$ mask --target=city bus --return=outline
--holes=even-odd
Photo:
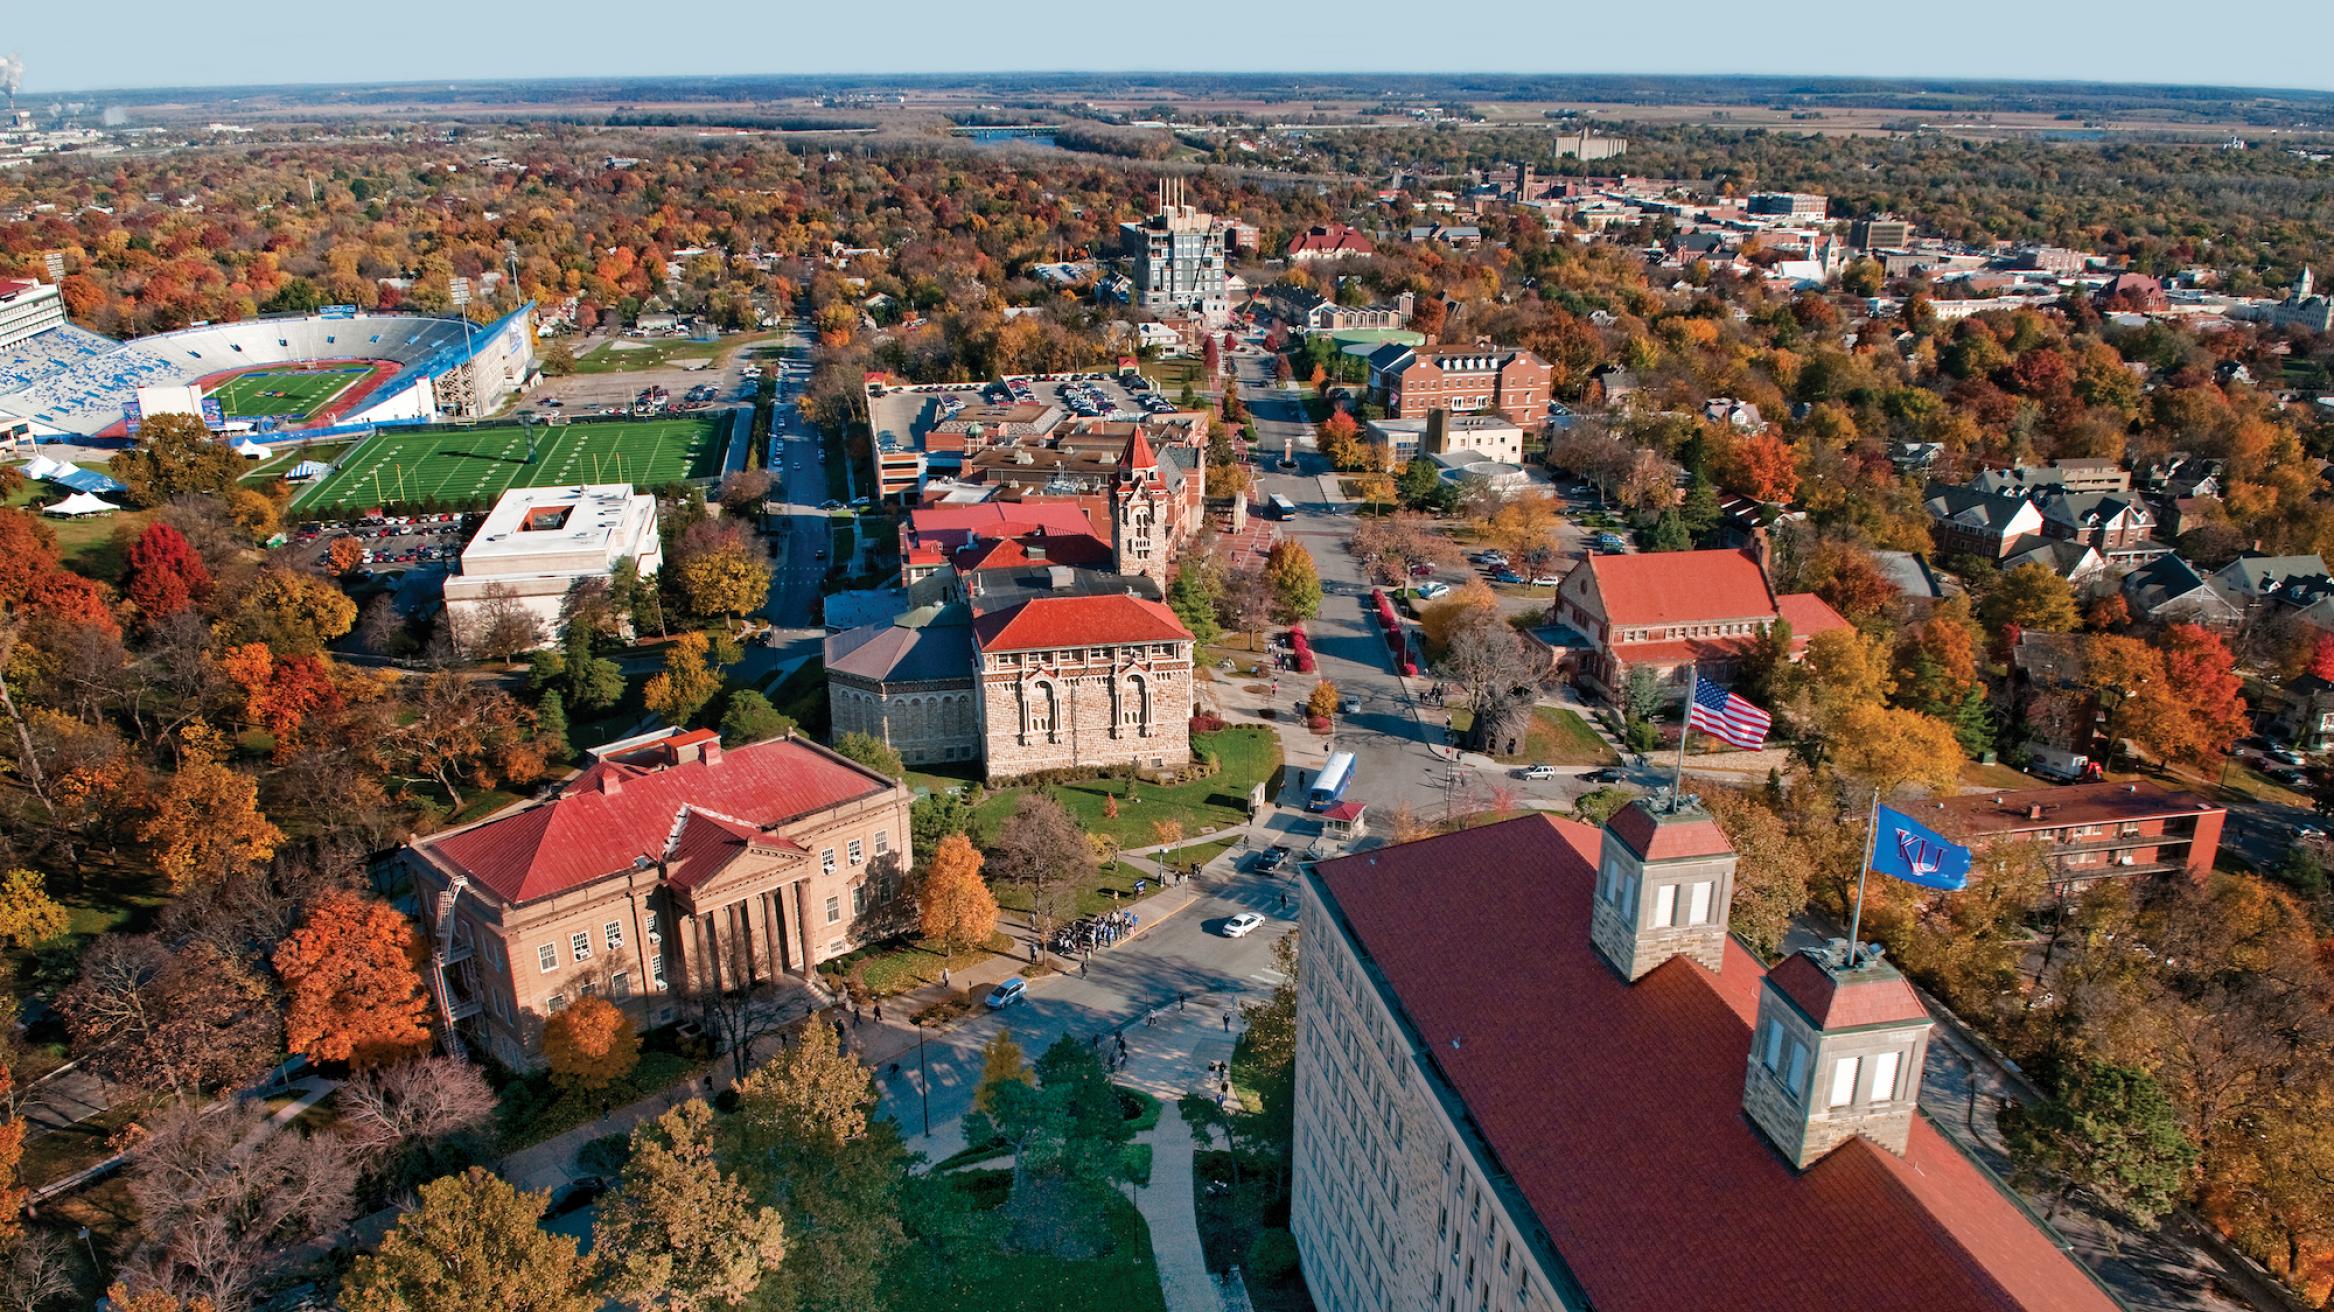
[[[1338,751],[1329,757],[1310,790],[1307,806],[1310,811],[1323,811],[1337,804],[1351,783],[1354,773],[1355,760],[1352,752]]]
[[[1276,494],[1269,497],[1267,502],[1272,518],[1279,520],[1286,520],[1294,518],[1296,514],[1296,507],[1286,496]]]

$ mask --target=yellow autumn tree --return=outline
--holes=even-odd
[[[1841,718],[1831,745],[1833,766],[1844,779],[1866,788],[1876,788],[1885,799],[1910,786],[1934,793],[1950,793],[1956,788],[1965,758],[1950,726],[1939,719],[1914,711],[1866,703],[1850,708]]]
[[[668,650],[665,669],[648,681],[643,690],[644,704],[675,726],[682,726],[699,713],[720,689],[722,679],[710,660],[710,637],[700,630],[682,633]]]
[[[43,876],[29,869],[15,868],[0,876],[0,943],[11,948],[30,947],[65,933],[69,917],[64,907],[47,894]]]
[[[936,850],[919,895],[922,932],[926,940],[939,946],[950,957],[988,942],[996,931],[998,906],[981,873],[984,858],[964,834],[952,834],[944,838]]]
[[[153,801],[153,812],[139,827],[138,838],[151,846],[153,860],[175,893],[260,870],[272,856],[284,835],[257,807],[257,781],[220,761],[222,742],[216,731],[198,723],[183,731],[180,767],[166,782]]]

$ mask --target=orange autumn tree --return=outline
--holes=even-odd
[[[182,731],[180,766],[153,799],[153,813],[139,826],[138,838],[152,847],[152,859],[176,893],[261,869],[271,857],[284,835],[258,808],[256,780],[220,761],[225,745],[219,732],[199,722]]]
[[[938,944],[950,957],[987,942],[996,932],[998,906],[981,873],[984,858],[964,834],[950,834],[938,846],[920,892],[920,927],[926,940]]]
[[[348,892],[332,892],[316,901],[305,922],[279,945],[273,962],[287,990],[286,1039],[289,1047],[317,1061],[345,1061],[360,1067],[385,1064],[429,1045],[428,1004],[416,966],[420,953],[418,940],[406,919],[387,903]]]
[[[12,1245],[22,1234],[22,1221],[29,1196],[19,1177],[24,1142],[25,1122],[11,1110],[0,1123],[0,1245]],[[13,1071],[0,1065],[0,1106],[12,1109],[17,1105]]]
[[[639,1059],[639,1038],[623,1010],[601,996],[585,995],[549,1018],[545,1025],[542,1043],[553,1083],[564,1089],[602,1090],[630,1073]]]
[[[276,739],[279,758],[297,741],[303,724],[316,712],[338,709],[343,703],[329,659],[319,654],[279,658],[263,643],[242,644],[228,650],[220,660],[224,673],[245,692],[245,716]]]

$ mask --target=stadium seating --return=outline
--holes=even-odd
[[[473,343],[483,343],[494,328],[466,328],[460,319],[390,314],[338,319],[278,318],[210,325],[118,343],[71,326],[37,336],[0,353],[0,415],[15,415],[70,432],[92,436],[121,419],[123,403],[141,386],[192,382],[213,374],[260,366],[326,360],[385,360],[404,366],[367,398],[373,405],[462,362]]]

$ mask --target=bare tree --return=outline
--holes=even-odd
[[[1406,510],[1387,517],[1363,521],[1353,535],[1350,546],[1372,578],[1383,584],[1397,584],[1406,580],[1414,566],[1450,564],[1461,557],[1456,544],[1436,528],[1430,517]]]
[[[356,1174],[349,1150],[336,1135],[304,1136],[295,1128],[274,1126],[264,1105],[245,1103],[209,1110],[181,1100],[155,1117],[130,1159],[127,1185],[138,1215],[137,1242],[120,1274],[132,1290],[160,1289],[182,1298],[207,1297],[222,1312],[241,1312],[290,1247],[339,1229],[349,1218]]]
[[[1492,752],[1511,740],[1520,742],[1534,703],[1539,672],[1522,637],[1506,624],[1496,612],[1469,615],[1454,625],[1447,638],[1440,669],[1458,686],[1474,716],[1472,734],[1481,749]]]
[[[475,1157],[497,1104],[493,1092],[477,1067],[446,1055],[425,1055],[390,1066],[357,1072],[337,1093],[341,1133],[373,1179],[392,1193],[454,1170]]]
[[[1049,944],[1056,923],[1074,910],[1076,889],[1095,875],[1095,851],[1073,818],[1050,794],[1039,790],[1023,797],[1001,826],[989,852],[988,871],[992,880],[1023,885],[1031,892],[1033,921],[1041,944]]]
[[[461,626],[462,646],[482,658],[506,662],[543,643],[541,622],[519,600],[515,592],[505,584],[494,583],[482,590],[478,612]]]
[[[0,1263],[0,1307],[10,1312],[37,1312],[41,1306],[70,1294],[76,1289],[73,1278],[75,1260],[69,1241],[59,1234],[44,1230],[28,1230],[13,1243]]]
[[[146,1089],[184,1094],[245,1080],[267,1069],[282,1044],[281,1008],[272,988],[244,962],[199,939],[173,951],[151,936],[107,935],[98,940],[83,954],[81,975],[57,999],[75,1050],[98,1075]]]
[[[752,1070],[754,1049],[761,1040],[784,1030],[788,1014],[785,991],[772,979],[781,964],[764,957],[762,970],[757,973],[750,947],[736,935],[719,938],[712,957],[698,954],[685,984],[716,1050],[729,1054],[734,1078],[742,1080]]]

